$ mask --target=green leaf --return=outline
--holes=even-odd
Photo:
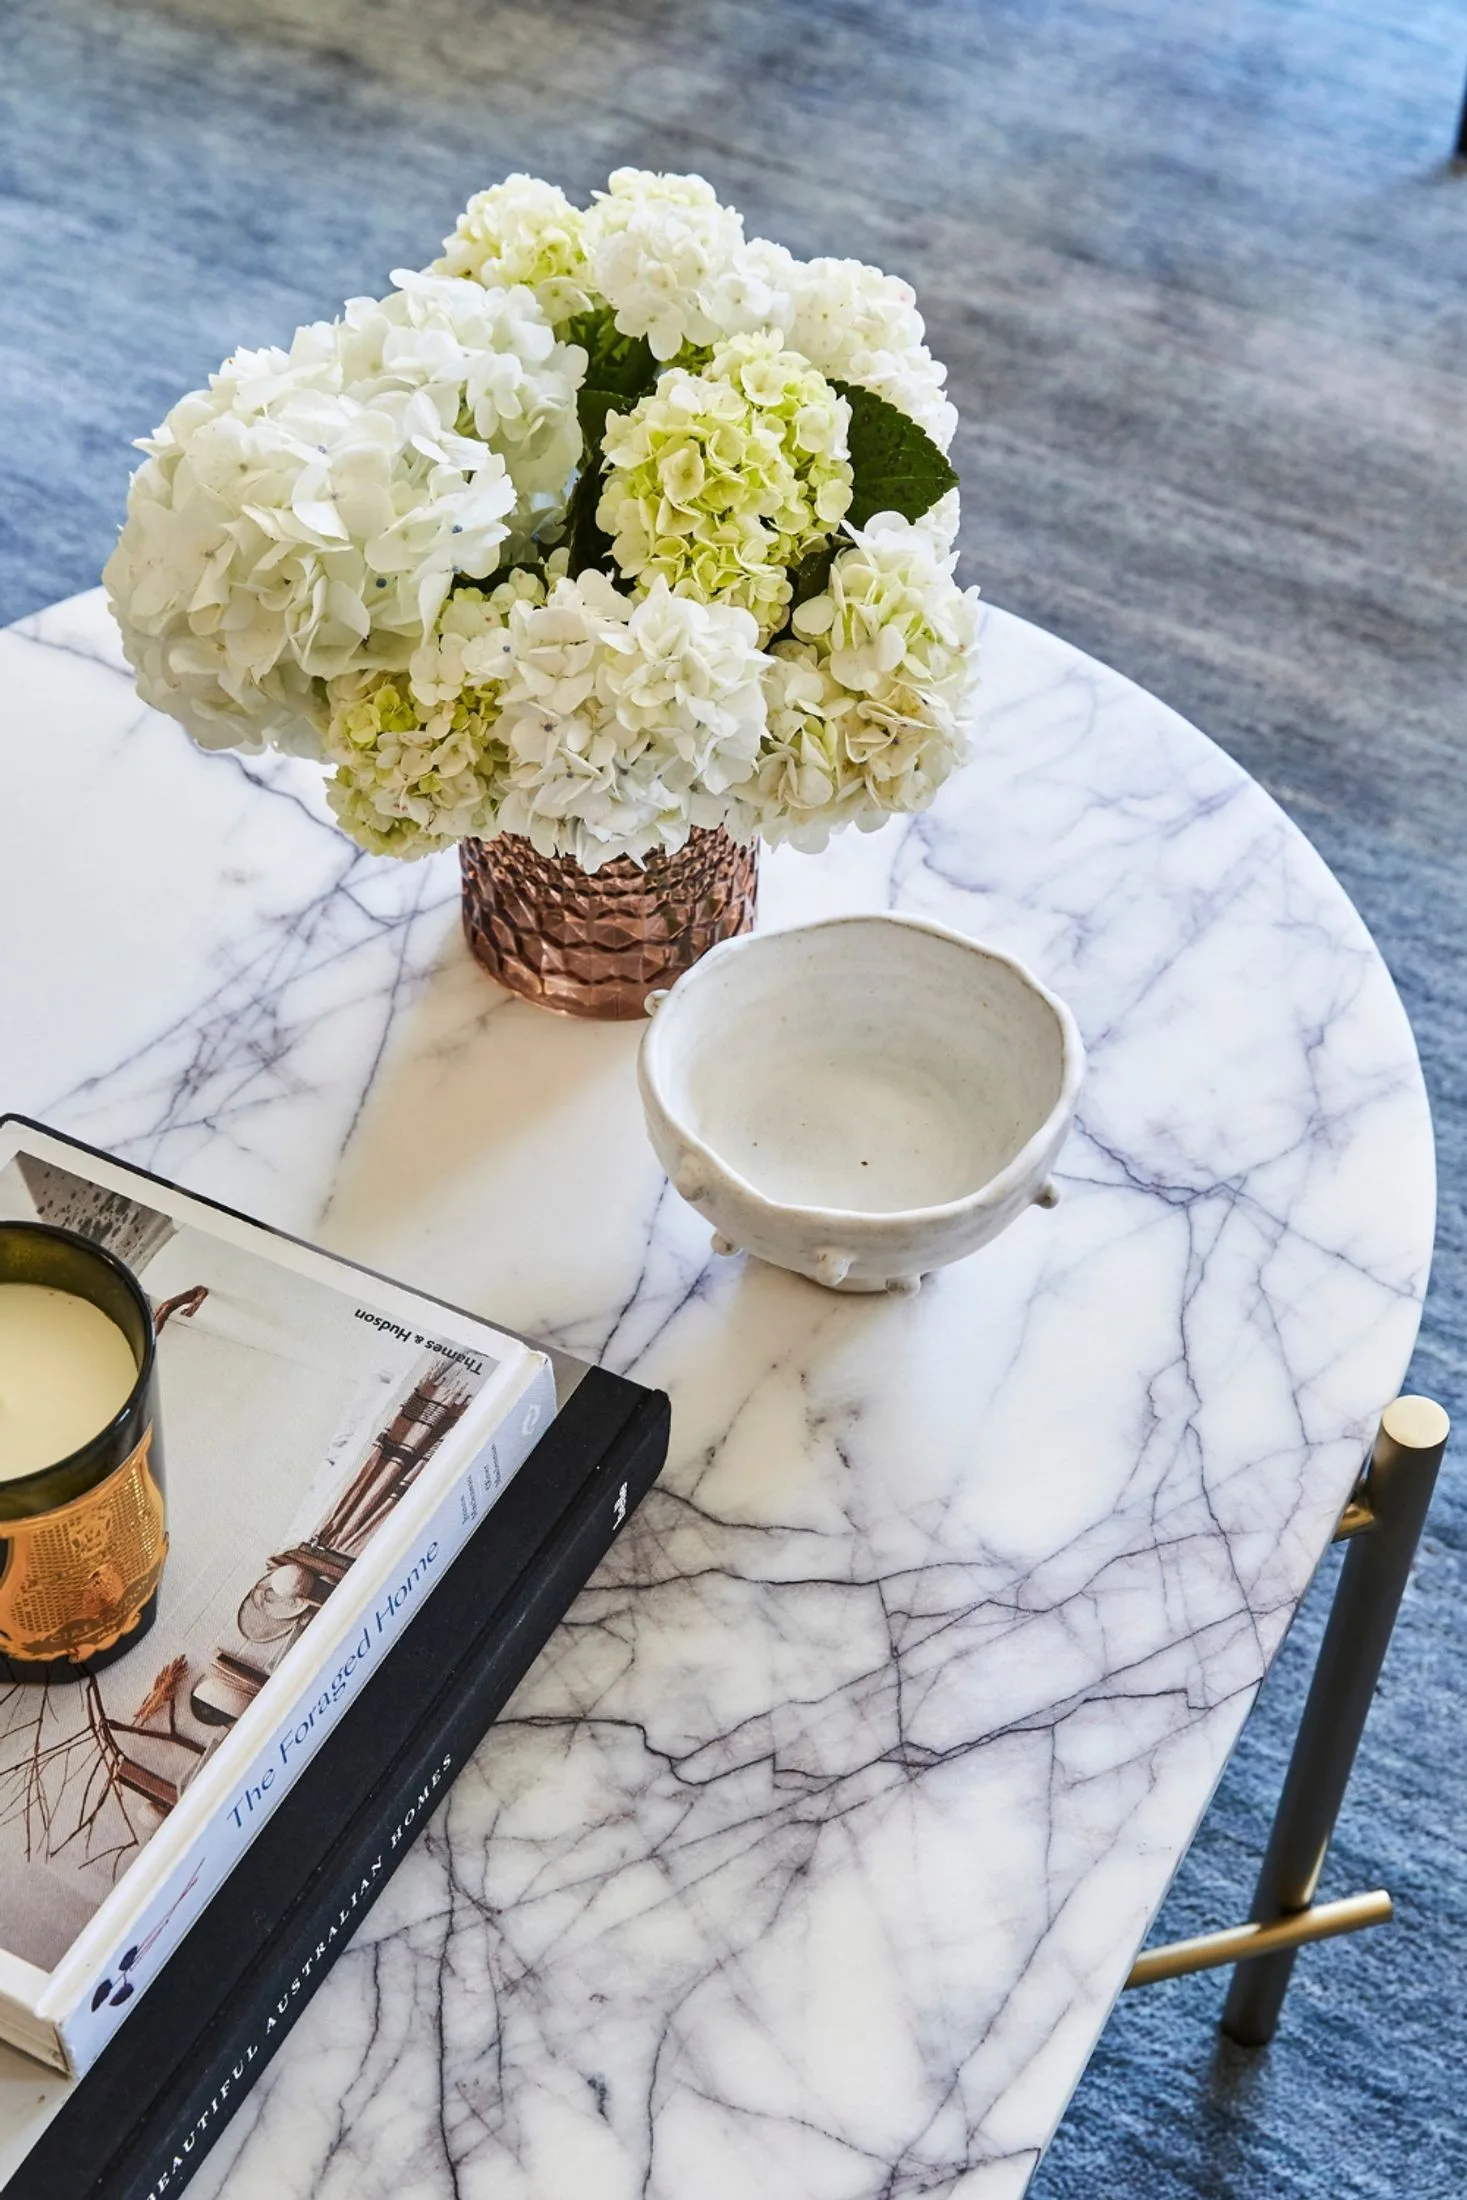
[[[599,458],[584,466],[569,499],[564,540],[569,554],[568,573],[573,579],[590,568],[614,575],[611,540],[596,522],[596,512],[604,484],[603,470]]]
[[[571,319],[563,330],[566,339],[583,347],[588,355],[587,373],[576,402],[584,443],[581,472],[568,503],[566,534],[571,577],[591,568],[615,575],[610,540],[597,525],[595,514],[604,485],[604,470],[600,456],[608,414],[627,412],[655,385],[660,368],[645,338],[628,338],[616,330],[611,310],[602,307]]]
[[[626,412],[655,385],[660,368],[645,337],[631,338],[619,333],[608,308],[574,317],[566,326],[566,339],[582,346],[588,354],[587,373],[577,399],[579,417],[588,457],[599,454],[608,412]]]
[[[893,511],[913,522],[921,517],[948,491],[958,485],[958,476],[941,450],[915,421],[874,392],[834,379],[831,386],[848,401],[851,409],[849,448],[853,477],[853,500],[844,518],[851,526],[862,527],[878,512]]]

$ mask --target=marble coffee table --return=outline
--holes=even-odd
[[[989,611],[980,751],[929,816],[766,867],[764,922],[887,906],[930,914],[1021,954],[1074,1006],[1092,1065],[1053,1214],[1039,1211],[909,1301],[834,1298],[784,1273],[711,1256],[706,1229],[667,1187],[643,1138],[632,1072],[637,1030],[566,1023],[499,993],[462,948],[452,860],[399,868],[359,856],[333,832],[305,767],[204,755],[134,700],[98,596],[82,596],[0,635],[0,1101],[672,1393],[675,1431],[668,1471],[195,2181],[198,2200],[893,2200],[901,2194],[1004,2200],[1023,2192],[1202,1812],[1408,1361],[1427,1272],[1434,1212],[1431,1129],[1410,1033],[1383,964],[1338,884],[1267,796],[1205,738],[1127,681],[1012,617]],[[13,2058],[0,2071],[12,2131],[44,2112],[45,2078]]]

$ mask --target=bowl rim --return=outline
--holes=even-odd
[[[853,1224],[869,1230],[885,1225],[933,1225],[1002,1205],[1039,1166],[1061,1125],[1061,1137],[1073,1117],[1085,1069],[1085,1047],[1073,1012],[1018,956],[930,918],[899,911],[857,911],[749,933],[720,942],[688,970],[654,1005],[638,1051],[638,1080],[647,1116],[655,1109],[689,1149],[767,1213],[816,1223]],[[656,1060],[670,1026],[668,1014],[679,994],[685,996],[719,960],[777,939],[853,925],[897,927],[931,936],[1007,967],[1052,1012],[1061,1033],[1061,1087],[1046,1117],[1009,1162],[977,1188],[950,1201],[918,1207],[880,1210],[802,1205],[778,1200],[761,1190],[693,1130],[669,1102]]]

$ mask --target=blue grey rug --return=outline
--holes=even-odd
[[[1412,1381],[1443,1399],[1463,1429],[1405,1608],[1325,1887],[1392,1886],[1401,1916],[1393,1929],[1303,1955],[1279,2042],[1262,2056],[1217,2045],[1220,1980],[1181,1981],[1122,2001],[1035,2188],[1038,2199],[1258,2200],[1467,2195],[1460,2073],[1467,2058],[1467,1501],[1467,810],[1462,678],[1467,625],[1467,179],[1447,169],[1467,52],[1461,0],[386,0],[6,0],[0,23],[0,620],[94,583],[119,515],[134,437],[239,340],[268,341],[427,254],[471,190],[523,166],[584,192],[619,162],[702,168],[761,227],[800,250],[860,253],[915,279],[960,405],[968,567],[994,599],[1063,633],[1165,696],[1240,756],[1316,839],[1377,932],[1416,1026],[1436,1109],[1443,1183],[1438,1271]],[[1243,1915],[1333,1574],[1328,1561],[1161,1921],[1169,1936]]]

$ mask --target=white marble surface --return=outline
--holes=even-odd
[[[1018,953],[1075,1008],[1091,1063],[1055,1214],[1035,1212],[910,1301],[837,1299],[785,1273],[711,1257],[706,1229],[666,1186],[640,1130],[631,1029],[561,1023],[496,992],[459,943],[452,863],[397,870],[354,854],[326,825],[302,769],[205,758],[135,702],[90,596],[0,636],[0,1099],[672,1392],[675,1434],[669,1471],[194,2184],[201,2200],[900,2200],[1005,2200],[1024,2191],[1346,1497],[1369,1425],[1404,1373],[1429,1260],[1434,1190],[1427,1111],[1404,1015],[1362,925],[1318,859],[1261,792],[1196,732],[1120,678],[998,611],[988,614],[982,751],[927,818],[767,869],[764,921],[884,906],[927,913]]]

